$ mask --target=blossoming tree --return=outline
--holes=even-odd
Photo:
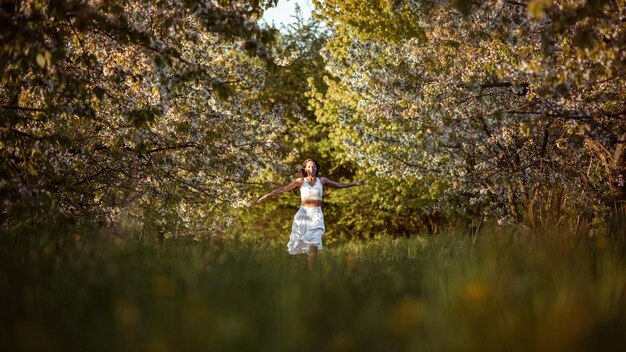
[[[334,137],[362,165],[399,179],[437,175],[439,181],[449,184],[440,205],[462,212],[475,211],[472,215],[491,214],[500,220],[522,223],[535,227],[558,223],[570,215],[579,222],[574,226],[580,227],[601,209],[611,212],[615,230],[626,214],[625,172],[626,112],[626,29],[626,6],[624,1],[599,2],[595,1],[411,1],[372,0],[367,1],[315,1],[320,16],[330,23],[336,34],[326,46],[327,69],[332,78],[327,92],[317,96],[319,118],[336,126]]]
[[[0,65],[2,69],[0,91],[0,167],[0,222],[7,227],[58,216],[74,217],[81,216],[109,223],[122,219],[135,221],[163,236],[169,233],[197,232],[218,227],[220,207],[241,202],[248,177],[266,162],[272,162],[281,149],[275,141],[283,127],[279,109],[256,98],[264,82],[267,47],[274,35],[273,31],[261,29],[256,23],[264,8],[276,1],[160,1],[70,1],[3,1],[0,13]]]

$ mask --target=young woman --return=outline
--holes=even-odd
[[[301,207],[295,215],[289,242],[287,246],[290,254],[307,254],[310,268],[312,268],[317,257],[317,252],[322,249],[322,236],[325,230],[324,217],[321,209],[321,205],[323,193],[323,186],[335,188],[346,188],[365,184],[365,181],[361,180],[355,183],[344,183],[332,181],[324,177],[316,177],[319,170],[319,164],[315,161],[311,159],[306,159],[301,167],[301,172],[302,176],[289,184],[272,191],[258,199],[255,203],[259,203],[271,196],[281,194],[292,189],[299,188],[301,196]]]

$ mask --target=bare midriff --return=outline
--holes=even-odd
[[[302,206],[309,207],[316,207],[321,206],[321,201],[319,200],[302,200],[301,202]]]

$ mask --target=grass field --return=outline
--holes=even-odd
[[[575,240],[547,236],[531,239],[520,235],[493,233],[476,236],[444,235],[328,246],[321,252],[317,267],[310,273],[304,257],[288,256],[283,245],[264,245],[242,242],[165,243],[159,246],[130,240],[107,242],[70,238],[63,243],[42,241],[36,245],[19,237],[1,237],[0,256],[0,341],[3,351],[194,351],[199,350],[222,351],[530,351],[616,350],[626,345],[626,247],[603,239]]]

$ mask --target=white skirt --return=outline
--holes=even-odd
[[[310,245],[315,245],[320,251],[322,248],[322,236],[325,231],[324,217],[322,212],[321,207],[307,207],[301,206],[297,213],[295,214],[291,232],[290,239],[287,246],[289,253],[293,255],[298,254],[308,254]]]

